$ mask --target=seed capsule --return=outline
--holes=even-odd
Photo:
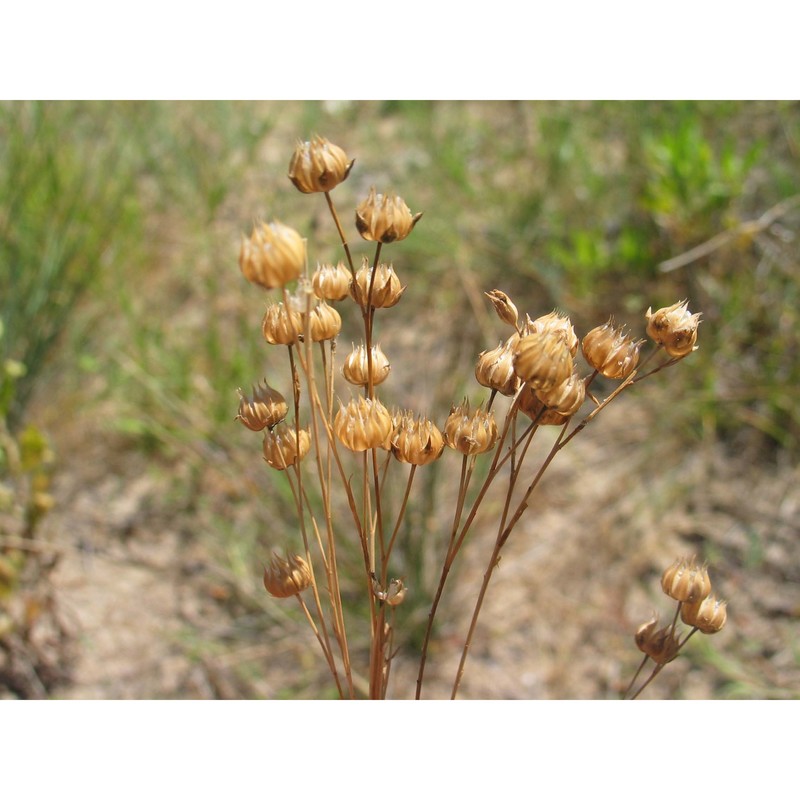
[[[468,400],[452,408],[445,425],[444,439],[446,444],[464,455],[473,455],[489,451],[494,445],[498,436],[498,429],[492,412],[484,410],[480,407],[471,412]]]
[[[312,341],[317,342],[330,340],[336,337],[341,330],[342,322],[341,317],[337,311],[325,302],[320,302],[311,311],[309,317],[309,323],[310,333]]]
[[[318,265],[312,277],[312,283],[314,292],[318,298],[328,301],[339,301],[348,296],[352,277],[349,269],[341,261],[335,266],[330,264]]]
[[[566,381],[573,372],[573,358],[564,336],[557,332],[545,331],[541,333],[536,332],[522,336],[515,348],[513,360],[515,372],[522,381],[528,383],[533,389],[546,391]]]
[[[301,314],[292,308],[288,308],[282,303],[272,303],[268,307],[262,322],[262,332],[266,341],[271,344],[287,345],[296,343],[302,336],[303,330],[303,323]]]
[[[284,598],[294,596],[299,594],[312,584],[312,574],[308,563],[300,555],[290,555],[286,560],[273,553],[269,567],[265,569],[263,579],[264,586],[269,594],[278,598]]]
[[[697,566],[694,555],[689,559],[679,559],[664,571],[661,583],[663,591],[672,598],[682,603],[695,603],[707,597],[712,589],[706,566]]]
[[[647,655],[658,664],[665,664],[672,660],[678,652],[679,642],[671,625],[658,629],[658,617],[654,616],[651,620],[639,627],[635,635],[635,642],[639,650]]]
[[[583,379],[574,369],[572,375],[565,381],[546,391],[540,389],[536,394],[540,401],[549,409],[557,412],[565,417],[569,417],[573,415],[579,410],[585,399],[585,385]]]
[[[379,263],[375,269],[374,279],[368,261],[365,257],[362,264],[350,286],[350,292],[351,296],[361,308],[366,309],[368,297],[372,308],[390,308],[398,303],[405,289],[401,284],[391,264]],[[372,283],[372,292],[370,297],[370,283]]]
[[[342,369],[342,374],[349,383],[360,386],[369,386],[369,360],[367,356],[367,347],[362,344],[353,348],[351,353],[346,357]],[[372,387],[382,383],[388,376],[391,368],[388,360],[379,345],[374,345],[371,349]]]
[[[518,312],[516,307],[507,295],[503,292],[499,290],[494,290],[485,294],[491,302],[499,318],[507,324],[515,328],[518,320]]]
[[[548,408],[539,398],[538,393],[527,385],[522,388],[519,396],[518,405],[519,411],[525,414],[539,425],[562,425],[569,421],[570,417]]]
[[[726,602],[718,599],[713,594],[693,603],[682,603],[681,608],[681,618],[684,623],[697,628],[703,633],[712,634],[720,631],[725,624],[727,615],[726,608]]]
[[[344,150],[320,136],[315,136],[309,141],[298,143],[290,162],[288,176],[297,189],[303,193],[328,192],[347,178],[355,160],[348,161]]]
[[[265,379],[260,383],[253,386],[252,399],[249,398],[239,389],[240,401],[238,414],[235,419],[240,420],[249,430],[260,431],[267,427],[271,428],[284,419],[288,410],[287,404],[283,396],[277,391],[269,386]]]
[[[308,431],[301,429],[298,434],[294,426],[282,422],[266,432],[264,437],[263,446],[264,459],[273,469],[282,470],[301,461],[310,450],[310,437]]]
[[[608,322],[591,330],[582,340],[582,350],[587,363],[606,378],[621,380],[628,377],[638,363],[640,350],[645,340],[635,341],[620,328],[615,328],[612,318]]]
[[[373,186],[368,196],[356,209],[356,226],[362,238],[368,241],[378,241],[384,243],[399,241],[407,237],[422,215],[422,212],[412,216],[410,210],[403,200],[394,193],[385,194],[377,194]]]
[[[561,338],[567,346],[572,356],[576,356],[579,342],[568,316],[560,314],[555,310],[532,321],[526,314],[526,323],[523,330],[524,335],[535,334],[555,334]]]
[[[701,313],[692,314],[688,309],[688,301],[684,300],[671,306],[660,309],[653,313],[649,307],[646,313],[647,325],[646,334],[657,343],[663,346],[667,354],[674,358],[681,358],[696,350],[697,330],[701,317]]]
[[[391,413],[376,399],[360,397],[351,401],[345,406],[341,406],[334,419],[334,432],[343,445],[352,451],[359,452],[378,447],[388,448],[393,427]]]
[[[495,349],[481,353],[475,370],[476,379],[482,385],[497,391],[506,396],[513,396],[519,387],[519,380],[514,370],[513,357],[513,345],[510,339],[505,343],[500,345]]]
[[[294,229],[275,221],[255,227],[249,240],[243,237],[240,250],[239,262],[242,273],[248,281],[268,289],[281,287],[296,279],[301,275],[305,262],[305,241]]]
[[[415,420],[411,411],[405,411],[394,419],[394,428],[391,438],[391,451],[398,461],[418,466],[427,465],[440,457],[444,448],[444,440],[442,434],[434,424],[425,417],[421,417]]]

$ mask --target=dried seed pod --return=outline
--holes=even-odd
[[[328,301],[339,301],[348,296],[352,277],[349,268],[340,261],[336,266],[329,264],[318,265],[312,277],[312,283],[314,292],[318,298]]]
[[[726,602],[718,599],[713,594],[692,603],[682,603],[681,608],[681,619],[686,624],[698,628],[702,633],[711,634],[721,631],[727,619]]]
[[[268,307],[262,322],[262,333],[267,342],[274,345],[288,345],[296,343],[302,336],[303,330],[302,314],[290,307],[288,308],[282,303],[272,303]]]
[[[678,560],[664,571],[661,583],[663,591],[672,598],[680,602],[695,603],[707,597],[711,590],[711,584],[706,566],[697,566],[695,556],[689,559],[683,558]]]
[[[241,271],[247,280],[268,289],[281,287],[296,279],[301,275],[305,262],[305,243],[302,237],[293,229],[276,221],[265,223],[255,227],[249,240],[242,237],[239,259]]]
[[[366,240],[387,243],[401,240],[407,237],[423,213],[412,215],[410,210],[403,200],[394,193],[382,194],[377,194],[373,186],[367,198],[359,204],[356,210],[356,226],[360,235]]]
[[[514,350],[513,362],[515,372],[522,381],[529,384],[533,389],[546,391],[567,380],[573,372],[573,358],[565,336],[558,332],[545,331],[523,335]]]
[[[658,617],[654,616],[651,620],[639,627],[634,638],[638,649],[647,655],[658,664],[666,664],[676,656],[679,646],[679,641],[671,625],[657,629]]]
[[[287,404],[283,396],[276,390],[270,387],[265,378],[262,382],[253,386],[252,398],[248,398],[239,388],[240,400],[238,413],[235,419],[241,421],[249,430],[260,431],[267,427],[271,428],[286,417],[288,409]]]
[[[582,340],[582,350],[587,363],[606,378],[623,380],[628,377],[638,363],[640,350],[645,340],[634,341],[622,328],[615,328],[612,317],[608,322],[591,330]]]
[[[499,318],[507,324],[516,327],[518,319],[518,312],[516,307],[507,295],[503,292],[499,290],[494,290],[485,294],[491,302]]]
[[[392,416],[379,400],[360,397],[351,401],[345,406],[341,406],[334,419],[334,432],[343,445],[352,451],[359,452],[378,447],[388,448],[393,427]]]
[[[391,264],[380,263],[375,267],[374,279],[368,261],[365,257],[362,264],[350,286],[350,295],[362,309],[366,309],[368,297],[372,308],[388,308],[397,304],[406,288],[402,286]],[[372,292],[370,298],[370,283],[372,283]]]
[[[573,357],[576,355],[579,343],[577,336],[568,316],[560,314],[555,310],[532,321],[526,314],[526,323],[523,330],[523,335],[540,334],[555,334],[563,339]]]
[[[391,438],[391,451],[398,461],[418,466],[427,465],[440,457],[444,448],[444,440],[442,434],[432,422],[423,416],[416,419],[410,411],[405,411],[394,418],[394,428]]]
[[[518,407],[519,411],[525,414],[539,425],[562,425],[569,421],[570,417],[548,407],[540,400],[537,392],[532,389],[529,385],[525,385],[520,392],[518,403]]]
[[[366,345],[353,346],[352,352],[346,357],[342,369],[342,374],[349,383],[360,386],[369,386],[369,362]],[[371,347],[371,361],[372,383],[373,387],[379,385],[388,377],[391,367],[379,344]]]
[[[655,342],[663,346],[667,354],[674,358],[681,358],[696,350],[697,330],[702,313],[692,314],[688,309],[688,301],[684,300],[671,306],[660,309],[653,313],[649,307],[646,313],[647,325],[646,333]]]
[[[385,594],[385,602],[389,605],[393,607],[400,605],[403,601],[407,593],[407,589],[402,579],[392,579]]]
[[[347,178],[355,160],[348,161],[344,150],[320,136],[313,136],[311,141],[299,142],[290,161],[288,177],[299,191],[305,193],[326,192],[330,191]]]
[[[536,394],[540,401],[549,409],[557,412],[565,417],[569,417],[573,415],[579,410],[585,399],[585,386],[583,378],[574,369],[571,376],[565,381],[546,391],[542,390],[537,391]]]
[[[478,382],[485,387],[493,389],[506,396],[513,396],[519,387],[519,380],[514,370],[513,357],[513,344],[511,338],[493,350],[481,352],[475,371],[475,375]]]
[[[310,437],[308,431],[300,429],[298,434],[293,425],[282,422],[265,432],[263,444],[263,452],[265,461],[274,469],[283,470],[301,461],[310,450]]]
[[[483,410],[480,406],[472,412],[469,402],[465,400],[461,405],[452,407],[445,425],[444,438],[446,444],[464,455],[473,455],[489,451],[494,445],[498,436],[498,431],[493,412]]]
[[[273,553],[270,565],[264,571],[263,582],[268,594],[278,598],[284,598],[294,596],[299,594],[312,584],[312,574],[308,563],[300,555],[290,555],[286,560]]]
[[[309,317],[309,322],[310,334],[312,341],[317,342],[330,340],[336,337],[341,330],[342,322],[341,317],[337,311],[325,302],[320,302],[311,311]]]

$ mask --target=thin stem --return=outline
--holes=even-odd
[[[348,243],[333,202],[329,192],[325,192],[325,197],[344,249],[352,277],[355,277],[355,273],[354,266]]]
[[[327,650],[320,635],[319,631],[301,594],[297,594],[296,596],[303,611],[324,653],[330,669],[333,675],[340,698],[344,700],[344,694],[331,653]],[[352,695],[352,686],[351,688],[351,697]]]

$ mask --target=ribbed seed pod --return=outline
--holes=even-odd
[[[268,343],[276,345],[287,345],[296,343],[302,336],[303,330],[303,322],[301,314],[292,308],[288,308],[282,303],[272,303],[268,307],[262,322],[262,332],[265,339]]]
[[[660,309],[653,313],[649,307],[646,313],[647,325],[646,333],[655,342],[663,346],[667,354],[674,358],[681,358],[696,350],[697,330],[701,317],[701,313],[692,314],[688,309],[688,301],[684,300],[671,306]]]
[[[493,412],[484,410],[480,407],[472,411],[468,401],[464,401],[461,405],[453,407],[445,424],[444,437],[445,442],[448,446],[464,455],[473,455],[489,451],[494,445],[498,436],[498,431]]]
[[[706,567],[697,565],[695,555],[689,559],[683,558],[678,560],[664,571],[661,583],[663,591],[673,599],[681,602],[692,603],[698,602],[708,596],[711,590],[711,584]]]
[[[294,596],[299,594],[312,584],[312,574],[308,563],[300,555],[290,555],[286,560],[273,553],[269,567],[265,568],[263,579],[264,586],[269,594],[278,598],[284,598]]]
[[[493,350],[482,352],[479,356],[475,371],[475,375],[478,382],[485,387],[493,389],[506,396],[513,396],[519,387],[519,380],[514,370],[513,357],[513,345],[510,339]]]
[[[379,263],[375,269],[374,279],[371,278],[371,270],[368,259],[364,258],[362,265],[350,285],[350,292],[351,296],[361,308],[366,308],[370,287],[370,283],[372,279],[372,291],[370,305],[375,308],[390,308],[398,303],[405,289],[401,284],[391,264]]]
[[[518,405],[519,411],[525,414],[539,425],[562,425],[569,421],[570,417],[548,408],[539,398],[538,393],[527,385],[522,388],[519,396]]]
[[[577,336],[568,316],[560,314],[555,310],[532,321],[526,314],[526,323],[523,329],[523,335],[540,334],[556,334],[562,338],[573,357],[576,355],[579,343]]]
[[[334,432],[342,444],[352,451],[359,452],[378,447],[386,448],[390,447],[390,438],[393,428],[392,416],[379,400],[360,397],[351,401],[345,406],[341,406],[334,419]]]
[[[627,378],[634,369],[638,363],[640,350],[645,340],[634,341],[623,329],[614,327],[613,318],[588,332],[582,340],[582,350],[587,363],[606,378],[621,380]]]
[[[355,160],[348,161],[343,149],[319,136],[315,136],[309,141],[298,143],[290,162],[288,176],[297,189],[303,193],[328,192],[347,178]]]
[[[494,290],[485,294],[491,302],[499,318],[505,323],[515,328],[518,320],[518,312],[516,307],[507,294],[499,290]]]
[[[360,234],[365,240],[386,243],[402,240],[407,237],[421,216],[422,212],[412,216],[410,210],[403,200],[394,193],[380,194],[372,187],[367,198],[359,204],[356,210],[356,226]]]
[[[337,311],[325,302],[320,302],[310,311],[309,322],[310,333],[312,341],[317,342],[330,340],[336,337],[341,329],[342,322],[341,317]]]
[[[442,434],[431,421],[424,417],[415,419],[411,411],[405,411],[395,417],[394,422],[394,430],[391,437],[391,451],[398,461],[418,466],[426,465],[433,462],[441,456],[444,446],[444,440]]]
[[[573,372],[573,359],[564,335],[558,332],[546,331],[542,333],[536,332],[522,336],[515,348],[513,360],[515,372],[522,381],[529,384],[533,389],[546,391],[567,380]]]
[[[299,462],[310,450],[310,437],[308,431],[300,429],[299,436],[293,425],[282,422],[265,432],[263,444],[263,452],[265,461],[272,467],[278,470],[283,470]]]
[[[339,301],[348,296],[352,278],[349,268],[340,261],[336,266],[329,264],[318,265],[312,277],[313,290],[318,298],[328,301]]]
[[[248,398],[239,388],[240,402],[236,420],[240,420],[248,429],[255,431],[260,431],[267,427],[271,428],[286,417],[288,409],[287,404],[283,396],[277,391],[269,386],[265,379],[260,383],[253,386],[252,398]]]
[[[684,623],[697,628],[703,633],[712,634],[720,631],[724,625],[727,617],[726,602],[718,599],[713,594],[693,603],[682,603],[681,608],[681,618]]]
[[[367,386],[369,382],[369,362],[366,345],[362,344],[354,347],[351,353],[346,357],[342,369],[342,374],[349,383],[360,386]],[[391,367],[379,344],[371,347],[372,386],[376,386],[384,382],[389,374]]]
[[[275,221],[268,224],[264,223],[255,227],[249,240],[242,237],[239,260],[241,271],[247,280],[268,289],[281,287],[300,276],[305,265],[305,241],[294,229]]]
[[[666,664],[676,656],[680,644],[671,625],[658,629],[658,617],[654,616],[651,620],[639,627],[635,635],[635,642],[639,650],[647,655],[658,664]]]
[[[546,391],[540,390],[536,392],[537,396],[547,408],[553,410],[566,417],[572,416],[579,410],[585,399],[585,386],[583,378],[574,369],[572,375],[565,381]]]

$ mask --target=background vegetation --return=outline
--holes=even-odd
[[[711,696],[796,696],[800,690],[796,633],[800,563],[796,536],[799,366],[800,104],[762,102],[394,102],[357,103],[5,103],[0,106],[0,546],[0,685],[14,695],[43,696],[63,690],[91,657],[80,645],[80,626],[68,624],[57,575],[86,554],[143,541],[164,552],[165,530],[180,541],[167,579],[200,591],[169,646],[203,668],[203,688],[175,686],[172,695],[276,696],[278,689],[264,677],[268,657],[293,674],[281,684],[289,696],[321,696],[320,665],[285,609],[264,596],[258,578],[267,553],[293,536],[286,487],[263,467],[253,435],[233,423],[237,390],[269,374],[271,358],[258,334],[264,305],[237,272],[238,240],[256,218],[279,218],[309,236],[312,260],[339,259],[335,240],[325,222],[325,207],[295,192],[284,175],[295,141],[319,132],[357,159],[351,178],[334,195],[340,208],[354,207],[372,185],[396,189],[424,218],[396,256],[414,322],[394,332],[393,374],[399,399],[421,396],[438,416],[470,388],[475,355],[500,339],[481,292],[501,287],[533,316],[557,307],[569,313],[581,333],[613,316],[641,332],[644,311],[688,297],[692,311],[703,311],[699,351],[663,383],[654,380],[626,411],[645,432],[641,440],[610,442],[600,457],[631,464],[609,496],[626,534],[607,548],[609,561],[633,567],[626,579],[650,593],[671,544],[700,551],[731,596],[731,629],[697,652],[687,670],[711,671]],[[516,687],[517,696],[612,696],[613,681],[587,678],[583,686]],[[441,381],[416,371],[414,351],[421,348],[446,370]],[[408,522],[418,532],[434,518],[435,471],[426,502]],[[421,578],[425,545],[412,537],[407,557]],[[632,645],[620,644],[607,654],[625,667],[637,660]],[[681,697],[694,672],[684,672],[663,690]],[[661,541],[636,534],[673,519]],[[578,486],[592,479],[589,465],[569,476]],[[622,643],[630,633],[627,618],[613,628]],[[647,501],[624,505],[645,484]]]

